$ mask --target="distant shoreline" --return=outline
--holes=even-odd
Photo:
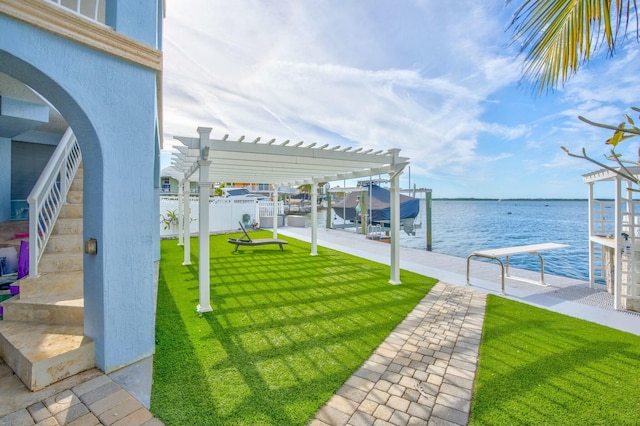
[[[509,201],[588,201],[587,198],[527,198],[504,198],[500,199],[496,198],[433,198],[432,201],[498,201],[502,202]],[[602,199],[602,201],[613,201],[613,199],[610,200],[606,199]]]

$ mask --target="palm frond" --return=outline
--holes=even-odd
[[[563,84],[577,71],[581,64],[589,60],[604,44],[612,55],[622,24],[626,34],[630,18],[636,17],[636,39],[638,36],[636,0],[525,0],[516,11],[511,26],[514,32],[513,41],[521,43],[522,52],[526,52],[524,71],[524,76],[537,82],[541,91]]]

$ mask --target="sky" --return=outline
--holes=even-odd
[[[569,157],[560,146],[579,154],[583,148],[594,158],[603,159],[610,149],[604,143],[613,133],[582,123],[578,115],[601,123],[618,124],[633,106],[640,106],[640,45],[634,40],[621,40],[612,59],[604,51],[584,66],[565,85],[543,95],[522,78],[523,57],[518,54],[519,45],[512,42],[509,25],[518,1],[508,7],[503,0],[167,0],[163,39],[163,103],[164,149],[161,155],[162,168],[170,165],[175,136],[197,137],[197,127],[212,127],[211,138],[260,138],[378,149],[400,148],[402,157],[410,157],[410,166],[401,177],[401,187],[431,188],[433,198],[587,198],[587,185],[582,182],[582,175],[599,168],[588,161]],[[637,142],[631,140],[617,148],[624,157],[637,161]],[[599,197],[614,197],[608,186],[595,188]]]

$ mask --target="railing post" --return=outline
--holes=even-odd
[[[61,194],[65,194],[70,185],[69,185],[68,181],[69,177],[68,178],[69,169],[68,171],[69,165],[69,159],[68,157],[71,151],[67,146],[64,151],[63,159],[59,173],[60,185],[60,190]]]
[[[30,202],[29,211],[29,241],[28,245],[29,249],[29,278],[35,278],[38,274],[38,258],[37,241],[38,231],[37,226],[39,207],[38,201],[34,200],[32,204]]]

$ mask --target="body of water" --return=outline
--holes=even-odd
[[[504,247],[553,242],[569,245],[568,248],[544,252],[545,272],[552,274],[585,280],[588,280],[588,202],[571,200],[432,200],[432,251],[439,253],[465,258],[473,251]],[[426,219],[423,199],[420,219],[423,226],[416,230],[416,236],[410,236],[401,230],[401,246],[426,250]],[[533,255],[517,255],[510,258],[510,266],[539,271],[539,258]],[[324,213],[318,220],[324,226]]]

